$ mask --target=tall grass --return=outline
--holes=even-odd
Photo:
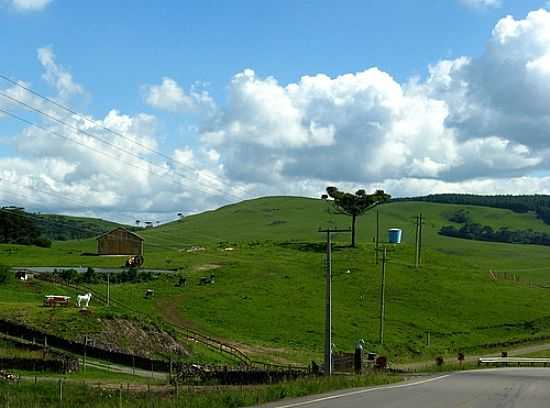
[[[202,408],[227,408],[249,406],[287,398],[297,397],[348,388],[370,386],[392,383],[401,380],[398,376],[383,374],[372,374],[364,376],[337,376],[329,378],[313,378],[262,386],[220,387],[209,389],[202,388],[198,389],[180,387],[177,397],[174,387],[155,392],[146,390],[135,392],[129,392],[123,387],[109,390],[78,384],[64,384],[62,400],[60,400],[59,383],[26,383],[14,384],[0,383],[0,406],[14,408],[84,407],[105,408],[135,407],[160,408],[179,407]]]

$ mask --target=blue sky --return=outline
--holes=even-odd
[[[468,83],[472,99],[474,86],[487,84],[479,78],[490,73],[505,52],[511,52],[506,41],[495,39],[495,26],[509,14],[514,22],[526,21],[533,26],[517,37],[516,50],[545,36],[544,25],[528,12],[546,8],[547,1],[524,0],[326,1],[190,1],[182,2],[116,1],[72,2],[60,0],[0,0],[0,41],[1,74],[23,81],[34,89],[103,122],[113,109],[135,121],[133,131],[117,117],[106,122],[164,153],[187,162],[186,172],[207,172],[203,190],[212,182],[224,190],[231,188],[230,199],[267,194],[300,194],[317,196],[323,185],[333,182],[348,188],[386,186],[397,195],[453,190],[479,192],[532,192],[546,187],[546,134],[540,134],[549,112],[535,113],[534,106],[519,107],[535,116],[509,123],[505,129],[495,125],[507,111],[499,100],[488,112],[464,115],[464,106],[474,107],[497,99],[489,85],[479,99],[457,102],[465,94],[452,84]],[[59,153],[37,150],[37,139],[51,136],[31,134],[13,119],[0,117],[0,149],[4,162],[0,164],[0,176],[14,185],[29,183],[36,188],[66,193],[86,190],[83,200],[94,203],[90,208],[68,206],[50,199],[44,210],[103,213],[122,219],[141,212],[170,214],[181,204],[159,205],[168,192],[181,198],[189,194],[186,184],[161,190],[149,187],[136,196],[125,196],[117,186],[101,185],[95,200],[91,185],[114,170],[76,160],[78,153],[64,147]],[[373,160],[369,152],[405,157],[401,171],[366,171],[353,152],[363,148],[365,160]],[[406,125],[435,132],[430,147],[407,142],[421,136],[394,135]],[[545,75],[546,49],[538,49],[536,56],[526,51],[515,61],[523,67],[534,66]],[[198,211],[221,204],[220,197],[206,195],[188,205],[186,211]],[[59,174],[51,179],[26,162],[55,161]],[[314,165],[335,156],[348,163],[342,166],[326,166],[326,173]],[[470,60],[447,73],[441,61],[457,61],[463,56]],[[74,87],[70,92],[61,89],[56,78],[68,74]],[[537,177],[528,191],[520,190],[520,177]],[[154,122],[154,130],[135,130],[143,124],[143,113]],[[417,109],[426,120],[419,124],[406,114]],[[38,49],[48,50],[50,65],[37,57]],[[22,115],[49,126],[53,124],[23,111]],[[512,102],[517,101],[512,88],[502,94]],[[358,76],[373,67],[382,74]],[[436,76],[429,67],[439,67],[446,73]],[[374,89],[380,94],[359,93],[362,88]],[[139,152],[159,164],[164,159]],[[480,160],[469,164],[465,158],[478,155]],[[522,122],[531,136],[520,135]],[[435,156],[440,149],[446,150],[441,161]],[[0,90],[10,89],[10,84],[0,82]],[[289,90],[288,84],[296,84],[298,91]],[[371,101],[388,100],[377,107]],[[491,41],[500,43],[488,52]],[[157,85],[157,100],[150,99]],[[303,77],[315,78],[309,86]],[[173,162],[164,164],[171,169],[178,166]],[[364,123],[372,123],[372,135]],[[41,207],[35,203],[22,203],[30,207]],[[352,78],[336,80],[348,73]],[[206,96],[197,103],[197,94]],[[536,94],[543,101],[547,94]]]
[[[282,83],[295,82],[301,75],[321,73],[332,75],[359,71],[375,65],[403,81],[414,75],[426,75],[426,66],[444,57],[480,54],[495,23],[500,17],[510,14],[521,17],[531,10],[545,5],[545,1],[527,0],[506,1],[501,7],[477,8],[466,7],[457,0],[385,1],[283,1],[271,2],[245,1],[230,2],[216,1],[169,1],[152,3],[148,1],[116,1],[73,2],[56,0],[37,12],[19,12],[5,4],[0,16],[0,35],[10,41],[1,41],[0,51],[8,63],[3,71],[17,78],[38,79],[41,73],[34,50],[46,46],[53,46],[58,59],[65,64],[94,95],[88,110],[99,113],[117,105],[134,112],[143,109],[139,87],[163,76],[173,77],[186,87],[196,81],[210,82],[213,95],[223,99],[226,82],[237,72],[250,67],[263,76],[273,75]]]

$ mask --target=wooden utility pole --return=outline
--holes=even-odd
[[[375,248],[376,260],[376,264],[378,264],[378,258],[379,240],[379,229],[380,225],[379,220],[379,209],[377,209],[376,214],[376,239]]]
[[[420,265],[421,261],[421,256],[422,236],[422,232],[423,218],[421,212],[416,218],[416,227],[415,250],[415,267],[418,269]]]
[[[325,279],[326,283],[325,288],[325,328],[324,351],[324,369],[325,375],[332,375],[333,368],[332,353],[332,298],[331,294],[332,266],[332,249],[331,251],[332,244],[331,237],[332,233],[343,232],[351,232],[351,229],[346,229],[328,228],[326,229],[319,229],[319,232],[326,233],[326,260]]]
[[[384,344],[384,331],[385,309],[385,288],[386,268],[387,254],[387,250],[384,246],[382,253],[383,254],[382,259],[382,271],[381,275],[380,296],[380,327],[379,336],[380,344]]]
[[[384,344],[384,334],[385,312],[385,297],[386,275],[386,267],[388,259],[388,252],[392,252],[392,248],[388,249],[384,246],[383,248],[379,248],[379,251],[382,252],[382,263],[381,274],[380,291],[379,330],[379,340],[380,344]]]
[[[419,249],[418,254],[418,261],[419,265],[420,265],[422,261],[421,256],[422,248],[422,244],[423,224],[423,216],[421,212],[419,215],[419,241],[418,245]]]

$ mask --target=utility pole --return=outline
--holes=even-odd
[[[387,254],[387,250],[384,246],[382,253],[383,253],[382,262],[381,284],[380,287],[380,330],[379,334],[380,344],[384,344],[384,330],[385,308],[385,288],[386,268]]]
[[[333,371],[332,352],[332,297],[331,293],[332,291],[331,287],[332,273],[332,248],[331,234],[339,232],[351,232],[351,229],[346,229],[328,228],[326,229],[319,229],[319,232],[326,233],[326,237],[327,241],[326,246],[326,261],[325,282],[326,280],[325,289],[325,328],[324,351],[324,366],[325,374],[331,376]]]
[[[421,259],[422,241],[422,237],[423,221],[423,217],[421,212],[419,215],[419,237],[418,248],[419,246],[418,255],[418,260],[419,266],[421,263]]]
[[[379,226],[380,228],[379,219],[379,209],[377,209],[376,214],[376,239],[375,248],[376,260],[376,264],[378,264],[378,258],[379,240]]]
[[[416,227],[415,250],[415,265],[416,269],[418,269],[420,265],[421,261],[421,254],[422,236],[422,232],[423,218],[421,212],[416,218]]]

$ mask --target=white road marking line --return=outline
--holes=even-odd
[[[285,405],[276,406],[275,408],[292,408],[311,404],[324,401],[346,397],[369,392],[381,390],[385,390],[408,387],[425,384],[431,382],[441,380],[452,375],[450,374],[440,376],[412,383],[393,385],[386,386],[382,386],[340,394],[297,403]]]

